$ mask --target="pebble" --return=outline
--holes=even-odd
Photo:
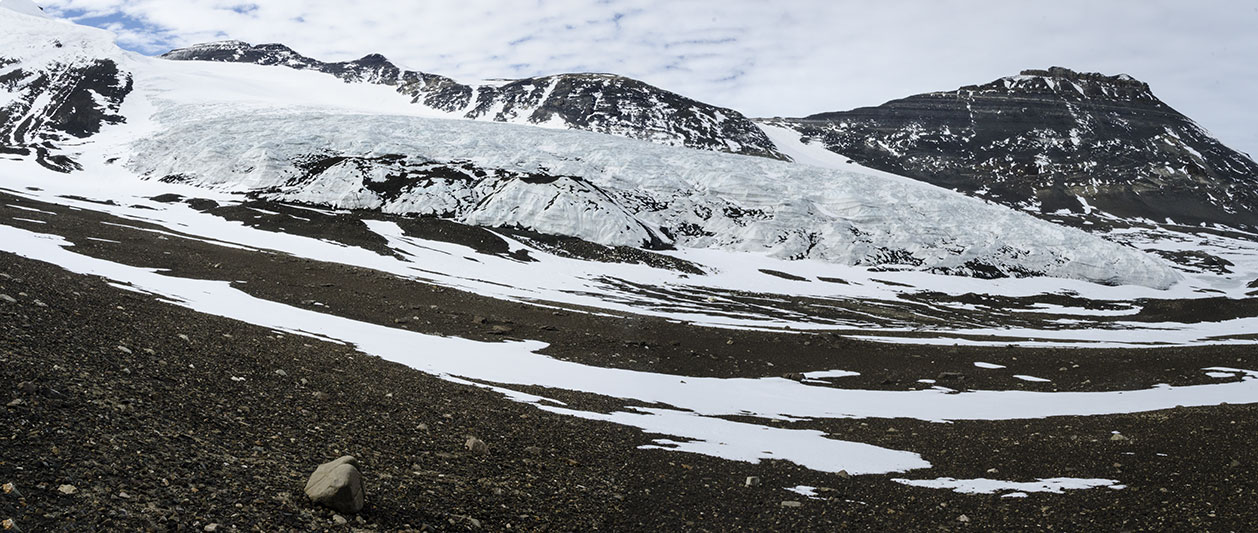
[[[120,345],[116,347],[117,350],[127,354],[131,354],[134,352],[128,348],[124,346]]]
[[[781,501],[781,507],[786,508],[797,508],[802,507],[802,503],[798,501],[791,500]]]
[[[348,520],[344,517],[339,514],[334,514],[332,518],[334,524],[339,526],[347,524]]]
[[[216,523],[211,523],[203,526],[203,531],[210,533],[216,532],[220,526]]]
[[[970,518],[966,515],[962,514],[957,519],[959,522],[966,523],[970,522]]]
[[[16,407],[21,405],[26,402],[19,398],[16,399],[14,399],[6,404],[6,407]]]
[[[64,495],[72,495],[76,493],[78,489],[74,486],[69,484],[63,484],[58,487],[58,492]]]
[[[324,401],[330,399],[331,395],[325,392],[317,391],[311,394],[317,400]]]
[[[0,293],[0,301],[3,301],[7,303],[16,303],[17,301],[16,299],[9,295]]]
[[[747,487],[752,487],[760,485],[761,481],[761,478],[757,476],[747,476],[744,485]]]
[[[281,369],[277,369],[276,371],[275,369],[275,374],[282,377],[286,377],[288,375],[285,371]]]
[[[1110,438],[1111,441],[1125,441],[1129,440],[1129,439],[1120,433],[1114,433]]]

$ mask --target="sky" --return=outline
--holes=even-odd
[[[1108,74],[1126,73],[1150,84],[1155,94],[1236,149],[1258,157],[1258,115],[1253,97],[1258,91],[1258,2],[1247,0],[1056,0],[1049,2],[1023,0],[779,0],[420,0],[266,0],[36,0],[49,14],[116,31],[121,46],[150,55],[202,41],[237,39],[256,44],[281,41],[305,55],[327,61],[347,60],[379,52],[405,68],[446,75],[464,81],[493,78],[514,78],[565,72],[611,72],[628,76],[713,104],[730,107],[754,117],[795,116],[867,106],[918,93],[983,83],[1027,69],[1054,66]]]

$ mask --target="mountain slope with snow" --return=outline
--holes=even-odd
[[[133,85],[130,75],[119,70],[118,64],[111,56],[116,53],[112,33],[44,18],[38,8],[29,2],[7,0],[0,7],[0,27],[4,28],[3,45],[0,49],[0,155],[34,155],[36,161],[49,168],[64,171],[79,168],[72,159],[57,152],[60,145],[88,137],[99,132],[102,126],[122,122],[119,107]]]
[[[1170,219],[1182,224],[1221,224],[1243,229],[1258,228],[1258,163],[1222,144],[1202,128],[1158,99],[1146,84],[1125,75],[1107,76],[1056,68],[1029,71],[981,85],[912,96],[875,107],[820,114],[777,122],[859,163],[981,197],[1054,219],[1066,213],[1080,219],[1098,213],[1125,218],[1141,218],[1160,222]]]
[[[616,135],[670,145],[776,158],[782,157],[754,123],[736,111],[709,105],[633,79],[611,74],[573,73],[469,85],[440,75],[401,69],[379,54],[372,54],[353,61],[329,63],[306,57],[281,44],[252,45],[239,41],[218,41],[174,50],[163,55],[164,59],[188,61],[238,62],[324,72],[348,82],[372,83],[392,86],[416,104],[464,118],[562,127]]]
[[[250,64],[170,61],[135,56],[99,43],[102,34],[11,12],[0,19],[5,32],[85,50],[84,61],[112,61],[135,85],[121,104],[112,104],[125,119],[74,147],[75,157],[93,172],[197,185],[274,200],[411,215],[436,216],[476,225],[516,227],[612,245],[715,248],[889,269],[912,269],[983,277],[1056,276],[1105,283],[1168,287],[1181,277],[1162,261],[1135,250],[932,186],[900,178],[656,144],[611,135],[491,122],[434,118],[431,109],[381,97],[393,90],[387,85],[345,82],[318,72]],[[31,87],[36,99],[53,99],[79,80],[70,78],[43,90]]]

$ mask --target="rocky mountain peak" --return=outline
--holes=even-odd
[[[1126,74],[1110,75],[1087,72],[1078,72],[1067,68],[1054,66],[1047,69],[1027,69],[1014,76],[1008,76],[985,84],[964,86],[950,93],[989,93],[1035,95],[1055,95],[1060,98],[1073,101],[1096,100],[1105,100],[1117,102],[1136,102],[1158,105],[1164,105],[1154,95],[1147,84]]]
[[[1147,88],[1148,85],[1126,74],[1120,74],[1111,76],[1100,73],[1088,72],[1079,72],[1063,67],[1053,66],[1046,70],[1036,69],[1027,69],[1020,72],[1019,76],[1033,76],[1085,83],[1103,83],[1118,86],[1134,86]]]
[[[912,96],[873,107],[815,115],[791,121],[796,129],[861,164],[915,178],[1035,213],[1050,220],[1101,223],[1094,215],[1194,224],[1210,223],[1242,228],[1258,228],[1258,163],[1220,143],[1195,123],[1157,98],[1147,84],[1130,76],[1083,73],[1059,66],[1043,70],[1028,70],[984,84]]]

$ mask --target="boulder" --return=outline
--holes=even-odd
[[[480,439],[473,436],[469,436],[464,444],[466,448],[473,453],[478,454],[487,454],[489,451],[488,445]]]
[[[312,501],[342,513],[353,514],[361,511],[364,506],[365,494],[362,477],[357,467],[357,460],[351,456],[343,456],[333,461],[320,465],[306,483],[305,492]]]

